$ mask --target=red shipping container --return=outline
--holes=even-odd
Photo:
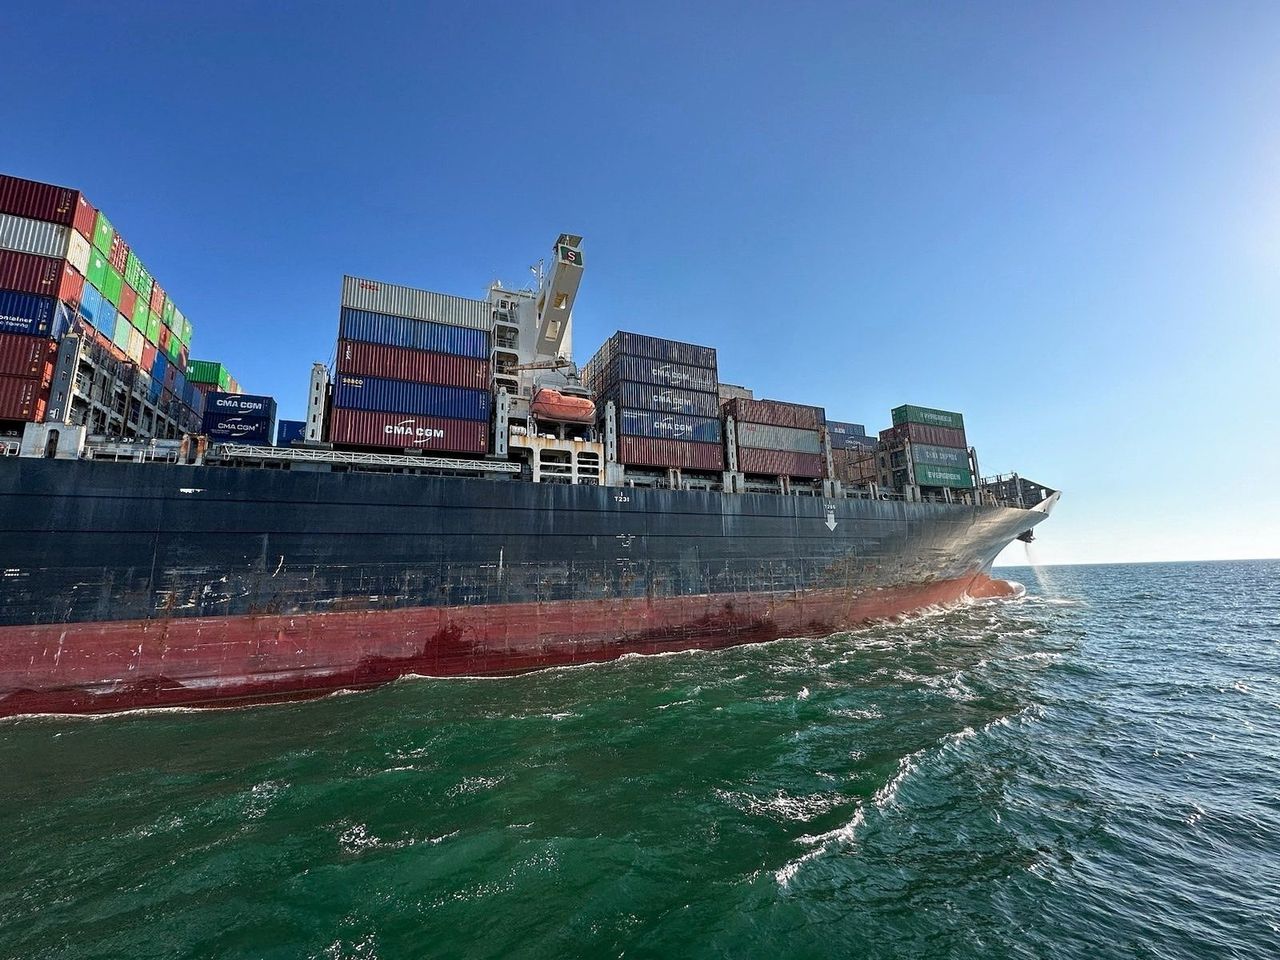
[[[773,450],[738,449],[738,464],[740,472],[776,476],[781,475],[806,478],[822,478],[827,476],[826,459],[822,455]]]
[[[622,435],[619,439],[619,462],[627,465],[691,469],[707,471],[722,471],[724,467],[724,453],[721,444]]]
[[[158,315],[162,315],[165,296],[165,292],[158,283],[154,283],[151,294],[149,306],[152,312]]]
[[[85,279],[69,262],[62,261],[63,270],[58,293],[59,299],[71,306],[74,310],[79,304],[82,296]]]
[[[771,400],[751,400],[744,398],[734,398],[722,405],[723,412],[741,422],[761,424],[810,430],[817,430],[826,420],[823,408]]]
[[[348,340],[339,340],[337,351],[337,373],[342,374],[385,377],[392,379],[422,383],[480,389],[487,389],[490,382],[490,363],[486,360],[455,356],[402,347]]]
[[[158,347],[167,353],[170,344],[171,332],[169,328],[163,324],[159,324]]]
[[[123,239],[121,235],[117,233],[113,238],[107,259],[110,264],[117,270],[122,273],[124,272],[127,262],[130,247]]]
[[[118,307],[120,313],[131,319],[136,305],[137,295],[135,291],[126,284],[123,284],[121,289],[120,300]]]
[[[0,375],[34,379],[47,383],[51,380],[58,342],[43,337],[12,334],[0,334]]]
[[[880,431],[879,438],[883,441],[906,440],[934,446],[957,448],[967,448],[965,430],[914,423],[905,423]]]
[[[16,291],[43,296],[54,296],[61,281],[63,261],[48,257],[11,251],[0,251],[0,289]]]
[[[185,346],[181,346],[179,350],[178,365],[179,370],[185,374],[189,364],[189,348]]]
[[[49,385],[30,378],[7,376],[0,376],[0,420],[19,420],[29,422],[39,422],[43,420],[49,392]]]
[[[78,191],[67,188],[0,174],[0,212],[65,225],[72,225],[77,211]]]
[[[328,420],[329,442],[341,444],[432,450],[455,453],[487,454],[489,435],[487,422],[334,408]]]
[[[75,230],[88,240],[92,241],[95,227],[97,210],[84,198],[83,194],[77,194],[76,207],[72,224]]]
[[[155,359],[157,352],[157,348],[148,342],[143,349],[140,364],[141,368],[146,372],[150,372],[154,364]]]

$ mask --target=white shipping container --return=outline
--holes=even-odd
[[[67,261],[83,276],[87,275],[87,271],[92,249],[89,241],[76,231],[72,230],[69,235],[69,239],[66,257]]]
[[[66,226],[0,213],[0,248],[61,259],[66,256],[69,235],[72,231]]]
[[[145,345],[146,341],[142,333],[135,329],[131,329],[128,343],[125,353],[136,363],[140,363]]]
[[[782,451],[805,454],[821,454],[820,437],[818,431],[762,424],[739,422],[737,426],[737,439],[739,447],[752,449]]]
[[[472,329],[488,331],[492,325],[489,302],[482,300],[476,300],[437,293],[372,280],[344,276],[341,306],[388,315],[428,321]]]

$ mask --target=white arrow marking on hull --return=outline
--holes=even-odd
[[[838,523],[835,519],[834,512],[833,510],[827,510],[825,525],[833,532]]]

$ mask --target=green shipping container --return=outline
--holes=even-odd
[[[186,332],[187,324],[186,319],[182,312],[175,308],[171,328],[175,335],[184,346],[189,346],[189,338]]]
[[[225,374],[225,369],[221,363],[214,361],[193,359],[189,361],[187,378],[190,382],[222,386],[222,378]]]
[[[173,329],[174,325],[173,320],[175,315],[176,307],[172,299],[167,296],[163,307],[162,316],[163,323]]]
[[[181,344],[176,337],[171,336],[169,340],[169,345],[167,350],[165,351],[171,361],[177,363],[181,349]]]
[[[193,336],[194,329],[192,324],[189,319],[184,318],[184,323],[183,340],[184,344],[190,347],[190,343]]]
[[[148,309],[147,312],[147,325],[144,333],[148,341],[154,345],[158,345],[159,340],[160,322],[159,317]]]
[[[915,463],[934,466],[968,469],[969,461],[967,449],[935,446],[917,443],[911,443],[912,458]]]
[[[906,423],[913,423],[964,430],[963,416],[959,413],[911,405],[903,405],[892,409],[892,424],[896,426]]]
[[[930,487],[973,488],[973,481],[971,471],[966,468],[949,467],[918,464],[915,468],[916,485]]]
[[[104,297],[111,303],[118,307],[123,286],[123,275],[108,263],[104,285],[101,289]]]
[[[145,337],[147,329],[147,317],[149,313],[148,309],[139,304],[135,306],[133,315],[130,319],[134,328],[138,330]]]
[[[149,272],[141,263],[138,264],[139,269],[134,288],[138,295],[140,300],[149,304],[152,289],[153,279]]]
[[[105,254],[110,252],[110,248],[115,236],[115,230],[102,211],[98,211],[96,216],[93,239],[93,246]]]
[[[106,255],[97,251],[93,251],[90,256],[86,274],[86,279],[101,291],[104,287],[109,264]]]
[[[134,252],[130,250],[127,256],[124,277],[126,283],[136,291],[139,273],[141,267],[141,263]]]
[[[128,319],[123,314],[118,314],[115,322],[114,333],[112,339],[114,344],[122,350],[126,350],[128,346],[130,332],[133,328]]]

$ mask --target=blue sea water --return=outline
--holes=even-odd
[[[1006,569],[1029,589],[1021,601],[976,604],[831,638],[624,661],[497,680],[413,681],[316,702],[221,712],[170,711],[92,719],[31,718],[0,723],[0,958],[141,957],[777,957],[1280,958],[1280,561]]]

